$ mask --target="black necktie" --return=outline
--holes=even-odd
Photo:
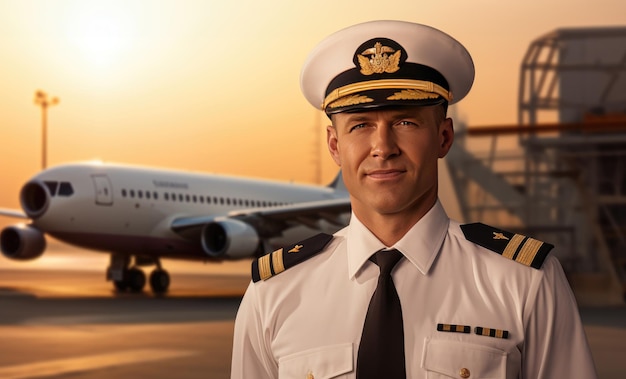
[[[377,287],[371,299],[366,316],[357,358],[357,379],[369,379],[380,378],[393,379],[406,378],[403,323],[402,318],[402,312],[399,298],[390,274],[393,268],[403,256],[399,251],[394,250],[388,251],[379,251],[370,258],[380,269]]]

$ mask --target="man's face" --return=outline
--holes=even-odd
[[[333,126],[327,127],[327,140],[329,149],[334,160],[341,167],[344,181],[351,197],[353,211],[362,220],[375,214],[382,215],[405,215],[410,218],[417,213],[420,217],[435,203],[437,196],[437,161],[446,155],[453,141],[453,133],[452,120],[444,118],[442,109],[438,106],[429,106],[381,110],[375,110],[358,113],[340,113],[332,116]]]

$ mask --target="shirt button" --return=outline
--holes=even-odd
[[[462,368],[459,373],[459,375],[460,377],[465,379],[470,377],[470,373],[469,369],[465,368]]]

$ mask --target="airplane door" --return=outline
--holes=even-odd
[[[113,205],[113,196],[111,183],[109,179],[106,175],[91,175],[94,183],[96,195],[95,201],[97,205]]]

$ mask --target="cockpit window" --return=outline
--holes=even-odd
[[[72,186],[71,183],[67,182],[60,182],[58,195],[61,196],[69,196],[73,195],[74,191]]]
[[[54,181],[46,181],[44,182],[47,187],[49,191],[51,196],[55,196],[58,186],[58,182]]]

